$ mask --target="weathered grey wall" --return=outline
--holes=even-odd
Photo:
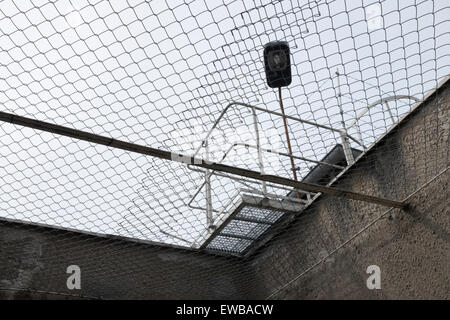
[[[244,299],[250,296],[249,288],[254,288],[254,280],[247,267],[235,259],[230,259],[178,249],[166,248],[121,240],[99,237],[72,232],[0,221],[0,298],[6,299],[29,298],[71,298],[60,293],[81,296],[89,298],[116,299],[221,299],[231,298]],[[82,290],[68,290],[66,286],[66,267],[73,264],[77,265],[81,268]],[[33,291],[9,290],[7,289],[26,288]]]
[[[422,186],[448,167],[450,87],[448,82],[437,95],[433,96],[394,131],[390,133],[349,171],[337,181],[336,186],[364,193],[400,200],[409,196],[409,211],[393,210],[386,213],[387,208],[358,201],[343,200],[324,196],[256,254],[247,260],[226,258],[176,249],[162,248],[150,245],[4,221],[0,221],[0,298],[71,298],[60,293],[73,294],[97,298],[147,298],[226,299],[264,298],[272,294],[277,298],[344,298],[449,298],[450,251],[449,240],[450,224],[448,212],[448,171],[442,174],[427,185]],[[66,267],[72,264],[78,264],[82,270],[82,290],[75,292],[66,289]],[[366,267],[373,264],[379,265],[382,273],[382,290],[371,290],[366,289]],[[329,257],[326,257],[384,212],[383,217]],[[323,259],[322,263],[309,270],[314,265]],[[22,288],[32,291],[15,290]]]
[[[265,247],[252,262],[260,282],[265,288],[265,294],[274,298],[289,299],[389,299],[429,298],[450,299],[450,225],[448,188],[449,174],[448,169],[450,85],[448,81],[441,90],[407,118],[397,129],[389,134],[351,170],[337,181],[335,186],[398,200],[402,200],[411,195],[407,201],[411,207],[406,211],[394,209],[386,213],[388,208],[354,201],[344,201],[325,196]],[[381,269],[381,290],[368,290],[366,286],[366,270],[369,265],[378,265]],[[329,255],[383,213],[383,217],[340,249]],[[320,262],[316,267],[310,268]]]

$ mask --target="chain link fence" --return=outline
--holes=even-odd
[[[26,290],[39,294],[73,295],[65,287],[67,265],[80,264],[83,274],[83,291],[74,295],[98,298],[184,298],[253,298],[270,297],[375,219],[376,213],[390,208],[344,197],[324,197],[325,192],[264,180],[268,175],[306,184],[324,186],[401,203],[448,167],[448,95],[439,98],[432,95],[450,73],[450,7],[446,1],[201,1],[68,1],[0,1],[0,104],[2,112],[163,151],[195,157],[213,163],[262,173],[261,179],[170,160],[124,150],[4,121],[0,122],[0,217],[4,231],[0,239],[0,289],[14,295]],[[289,43],[292,83],[279,92],[267,86],[263,53],[265,44],[277,40]],[[304,225],[319,231],[307,240],[288,227],[300,223],[304,214],[328,206],[342,215],[354,211],[374,213],[357,217],[332,241],[334,227],[319,228],[320,221]],[[425,117],[419,135],[405,135],[402,139],[414,147],[385,143],[387,137],[400,131],[427,98],[436,106],[430,121]],[[300,257],[298,247],[310,242],[308,259],[294,258],[296,267],[282,262],[285,257]],[[274,254],[272,247],[288,238],[291,244]]]

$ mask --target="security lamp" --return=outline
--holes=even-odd
[[[272,88],[278,88],[280,107],[283,119],[287,144],[291,162],[291,168],[294,180],[298,182],[294,159],[292,156],[293,154],[289,136],[289,131],[283,105],[281,87],[288,86],[292,81],[290,61],[290,52],[288,43],[283,41],[273,41],[275,42],[270,42],[264,46],[264,58],[265,70],[268,86]],[[297,190],[297,196],[300,201],[301,197],[300,194]]]
[[[268,86],[272,88],[278,88],[288,86],[292,81],[290,61],[290,52],[289,47],[287,42],[281,41],[276,41],[268,43],[264,47],[264,59],[265,69]]]

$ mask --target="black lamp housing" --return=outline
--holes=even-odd
[[[270,42],[264,46],[264,58],[265,70],[268,86],[272,88],[277,88],[287,86],[291,83],[292,79],[291,71],[290,56],[290,51],[288,43],[284,41],[274,41]]]

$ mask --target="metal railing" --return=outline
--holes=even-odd
[[[252,110],[253,124],[256,136],[256,146],[238,142],[233,143],[223,155],[221,161],[225,160],[230,151],[237,146],[243,146],[257,149],[258,159],[258,166],[261,174],[264,174],[264,166],[262,152],[268,152],[295,159],[333,167],[343,170],[345,167],[327,163],[325,162],[263,148],[260,147],[260,138],[256,110],[298,122],[334,132],[339,134],[343,148],[347,166],[351,166],[355,161],[351,149],[350,140],[356,143],[366,150],[359,127],[357,132],[359,140],[353,137],[347,132],[356,124],[357,124],[361,117],[377,104],[385,103],[392,120],[395,123],[392,113],[387,102],[402,99],[408,99],[416,101],[420,100],[411,96],[401,95],[384,98],[376,101],[368,106],[354,119],[350,125],[346,126],[342,118],[342,129],[338,129],[328,126],[266,109],[248,104],[239,102],[231,102],[224,108],[217,118],[201,143],[194,152],[193,157],[196,157],[204,146],[206,153],[206,159],[209,160],[209,140],[212,133],[222,119],[230,108],[236,106],[241,106]],[[211,175],[218,175],[232,179],[249,187],[256,193],[260,193],[257,189],[249,186],[248,183],[254,183],[254,181],[240,177],[233,177],[230,175],[221,173],[219,174],[212,170],[193,169],[191,165],[187,165],[190,169],[205,174],[204,182],[198,187],[188,202],[188,206],[194,209],[206,210],[207,224],[208,228],[213,226],[213,212],[222,212],[212,208],[211,189]],[[201,191],[206,186],[206,192],[205,196],[206,204],[206,208],[192,205],[193,201]],[[262,190],[261,194],[267,197],[267,181],[261,181]],[[309,200],[311,193],[302,190],[294,189],[307,194]],[[280,186],[270,185],[272,187],[277,188]]]

